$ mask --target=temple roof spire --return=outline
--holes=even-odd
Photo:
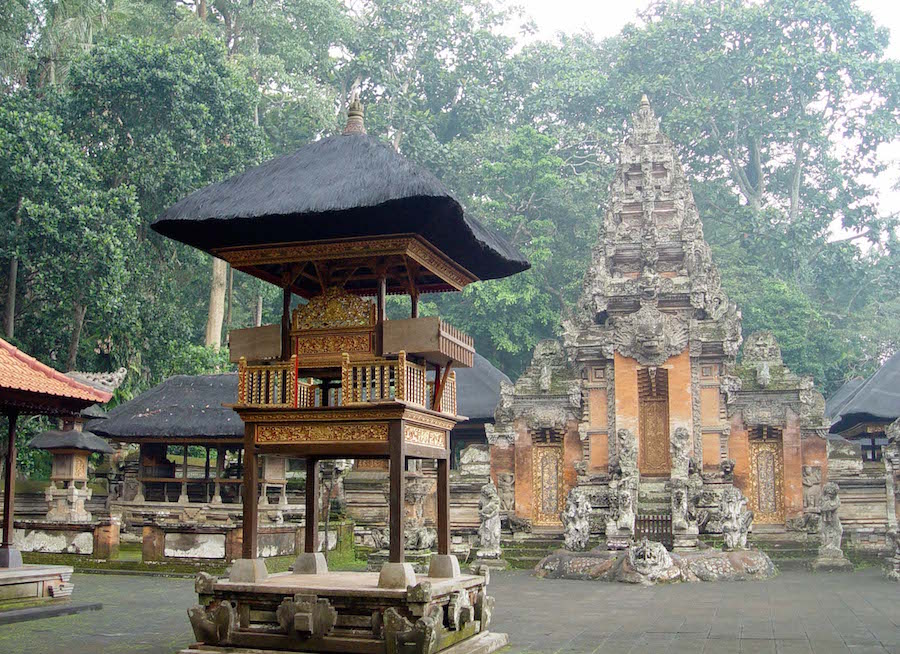
[[[640,105],[637,112],[632,116],[633,138],[636,143],[643,143],[658,142],[661,138],[661,134],[659,126],[659,121],[652,109],[647,95],[643,94],[641,98]]]
[[[360,134],[366,134],[364,122],[364,109],[362,104],[359,99],[358,93],[354,92],[351,98],[348,108],[348,116],[346,125],[343,131],[343,135]]]

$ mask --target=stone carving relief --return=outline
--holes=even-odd
[[[479,558],[499,558],[501,553],[500,546],[500,535],[501,519],[500,515],[501,505],[497,490],[493,483],[490,482],[482,486],[479,502],[479,509],[480,525],[478,531],[480,547],[477,554]]]
[[[724,539],[725,550],[739,550],[747,548],[747,538],[753,519],[753,512],[747,509],[747,500],[738,488],[732,487],[727,488],[721,494],[719,507],[722,523],[721,527]]]
[[[650,541],[644,537],[641,542],[636,544],[627,551],[627,562],[634,572],[645,578],[646,582],[652,583],[666,574],[673,565],[672,558],[661,543]]]
[[[643,304],[637,312],[615,319],[613,324],[616,350],[624,356],[633,358],[643,365],[660,366],[671,357],[680,353],[687,347],[689,338],[688,326],[684,321],[673,315],[661,312],[654,304]]]
[[[590,537],[590,517],[592,509],[591,503],[585,491],[574,487],[568,494],[564,511],[561,517],[564,527],[566,549],[573,551],[581,551],[586,548]]]
[[[691,434],[685,427],[679,427],[675,429],[670,441],[671,459],[671,471],[672,477],[686,480],[688,478],[691,449]]]
[[[512,512],[515,508],[515,475],[512,473],[500,473],[498,476],[498,493],[500,500],[501,511]]]

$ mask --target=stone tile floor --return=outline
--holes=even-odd
[[[820,574],[787,572],[770,581],[727,584],[703,583],[646,588],[612,584],[558,580],[538,580],[523,572],[495,574],[490,585],[498,603],[493,630],[508,632],[512,644],[503,654],[548,654],[554,652],[580,654],[770,653],[775,654],[900,653],[900,585],[884,580],[877,569],[871,568],[851,574]],[[55,654],[137,653],[172,654],[192,640],[185,610],[195,601],[191,580],[111,575],[75,575],[77,601],[105,603],[102,611],[0,627],[0,654]]]

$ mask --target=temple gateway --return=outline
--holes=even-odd
[[[726,488],[736,487],[746,497],[756,531],[807,530],[815,521],[816,503],[828,468],[822,398],[809,378],[798,377],[783,365],[778,344],[770,332],[753,333],[743,345],[741,364],[736,361],[742,344],[740,311],[726,296],[706,241],[692,193],[672,143],[662,132],[645,96],[634,118],[631,133],[621,146],[609,203],[573,320],[563,323],[561,339],[539,342],[527,371],[513,384],[504,383],[494,425],[487,426],[492,476],[504,492],[514,498],[513,522],[527,522],[534,531],[562,531],[561,516],[571,489],[582,489],[591,500],[591,532],[604,533],[611,547],[625,547],[632,537],[674,533],[675,547],[696,545],[696,532],[721,533],[720,500]]]

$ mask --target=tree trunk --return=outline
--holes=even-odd
[[[213,258],[209,308],[205,336],[205,346],[211,346],[217,350],[221,347],[221,338],[224,316],[226,284],[226,262],[217,258]]]
[[[207,5],[206,0],[199,0],[197,7],[197,12],[199,19],[205,21],[207,17]]]
[[[255,323],[256,328],[257,327],[261,326],[262,322],[263,303],[263,299],[261,293],[258,293],[256,297]]]
[[[66,364],[66,370],[69,371],[75,370],[81,334],[87,309],[86,305],[82,304],[80,297],[74,304],[72,331],[68,350],[68,354]]]
[[[233,303],[233,281],[234,271],[232,267],[228,265],[227,290],[227,311],[225,320],[226,330],[230,330],[232,325]]]
[[[8,275],[8,280],[7,299],[4,320],[4,327],[6,338],[10,339],[14,338],[17,283],[18,261],[18,256],[13,255],[10,260]],[[16,233],[21,224],[21,210],[23,199],[20,195],[17,203],[17,207],[15,217],[15,226],[14,239],[17,243],[18,238]]]

